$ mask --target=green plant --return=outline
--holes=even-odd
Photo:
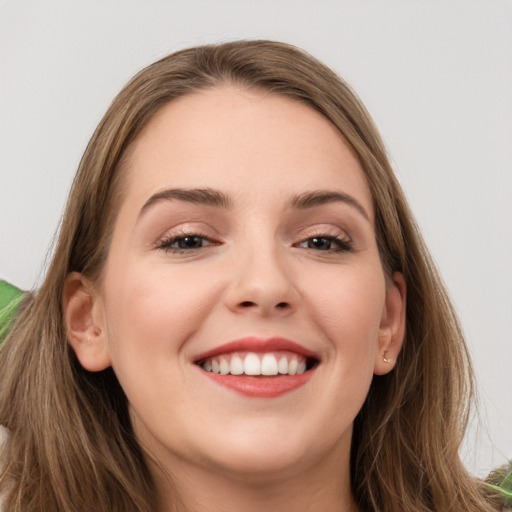
[[[508,464],[492,472],[487,479],[487,485],[491,488],[498,492],[506,506],[512,507],[512,460]]]
[[[23,291],[3,280],[0,280],[0,343],[3,341],[10,326],[25,295]]]

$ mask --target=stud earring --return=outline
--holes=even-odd
[[[386,363],[390,363],[391,361],[391,359],[388,359],[386,356],[387,352],[386,350],[383,354],[383,361]]]

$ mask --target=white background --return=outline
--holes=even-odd
[[[0,0],[0,276],[26,289],[40,282],[44,260],[80,157],[93,130],[112,98],[135,72],[156,59],[182,47],[237,38],[270,38],[299,45],[328,64],[349,81],[367,105],[384,137],[395,168],[460,315],[474,361],[480,392],[481,427],[474,421],[464,449],[464,457],[471,470],[480,475],[512,455],[512,5],[511,1],[362,0],[221,0],[209,1],[101,0],[47,1]]]

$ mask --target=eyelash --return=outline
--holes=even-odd
[[[316,249],[312,247],[304,247],[304,248],[318,252],[334,253],[353,252],[353,246],[351,240],[347,238],[344,238],[338,234],[331,235],[323,234],[319,234],[317,235],[310,236],[295,245],[301,247],[304,243],[315,240],[324,240],[334,244],[337,247],[324,250]]]
[[[190,253],[210,246],[219,245],[220,243],[204,235],[197,233],[190,232],[192,233],[180,233],[169,237],[164,239],[158,243],[157,248],[169,253],[180,254]],[[201,245],[201,247],[191,247],[187,248],[173,247],[173,245],[188,238],[193,239],[198,239],[209,243],[206,245]]]
[[[220,245],[221,243],[202,234],[190,232],[191,233],[180,233],[164,239],[158,243],[157,248],[166,252],[176,254],[182,254],[194,252],[210,246]],[[338,234],[331,235],[323,234],[318,234],[306,238],[294,245],[294,247],[302,247],[301,245],[314,240],[321,241],[326,241],[335,245],[335,247],[330,247],[326,250],[313,247],[303,247],[303,248],[318,252],[334,253],[353,252],[352,242],[348,239],[342,237]],[[207,245],[202,245],[199,247],[173,247],[173,245],[178,243],[187,239],[196,239],[202,243],[207,242]]]

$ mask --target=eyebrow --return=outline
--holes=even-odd
[[[139,216],[156,203],[163,201],[179,200],[191,203],[200,204],[226,209],[232,207],[232,202],[228,195],[220,191],[209,188],[174,188],[161,191],[154,194],[146,201],[141,209]],[[335,202],[342,202],[356,209],[366,220],[370,221],[370,217],[364,207],[353,197],[345,193],[339,191],[321,190],[316,190],[303,193],[292,197],[288,205],[291,208],[303,210]]]
[[[167,201],[176,200],[222,208],[229,208],[231,205],[231,200],[227,195],[220,191],[208,188],[199,188],[191,189],[175,188],[173,189],[168,189],[155,193],[146,201],[141,209],[139,216],[143,214],[148,209],[155,204],[162,201]]]
[[[316,190],[294,196],[290,202],[290,207],[298,209],[306,209],[331,203],[338,202],[344,203],[354,208],[368,221],[371,221],[368,213],[362,205],[353,197],[343,192],[326,190]]]

